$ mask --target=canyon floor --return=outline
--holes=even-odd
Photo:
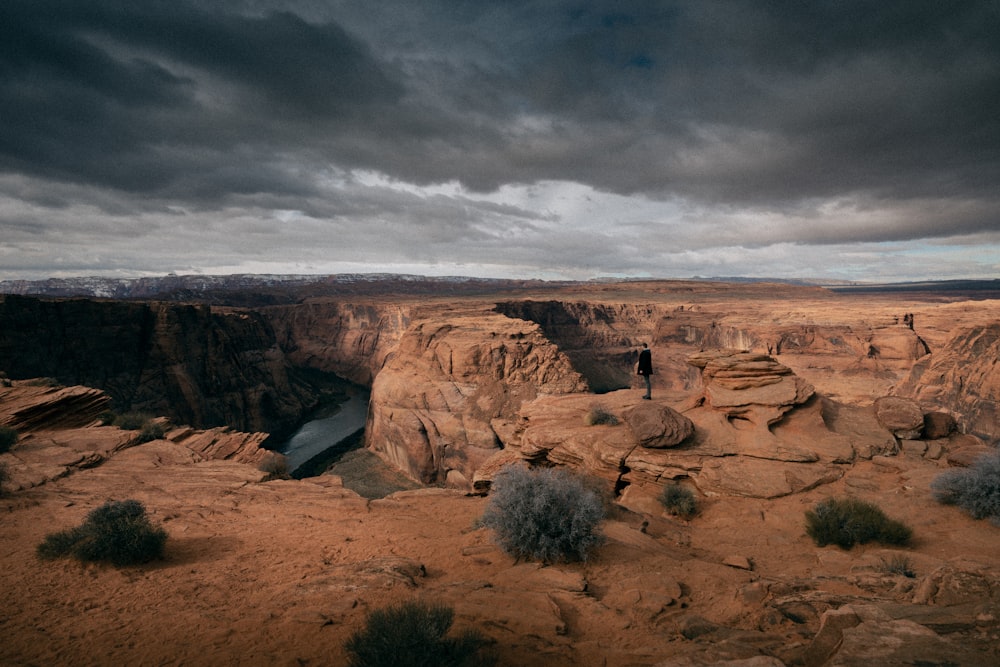
[[[658,511],[637,512],[612,503],[601,527],[605,540],[586,562],[548,565],[516,561],[494,545],[490,531],[477,525],[488,498],[448,489],[418,488],[370,499],[350,489],[384,472],[376,458],[305,480],[270,479],[254,462],[238,462],[190,447],[190,433],[132,446],[130,433],[106,425],[64,422],[27,428],[12,451],[0,456],[13,475],[0,501],[0,665],[346,665],[344,643],[372,610],[410,599],[447,604],[455,610],[455,629],[476,629],[491,639],[500,665],[571,666],[1000,665],[1000,528],[933,500],[929,483],[949,465],[947,457],[906,450],[845,465],[840,479],[799,493],[770,499],[722,495],[699,498],[700,512],[688,522]],[[87,513],[108,499],[137,498],[168,533],[165,560],[127,569],[36,558],[35,548],[48,533],[80,524]],[[852,496],[873,502],[915,531],[907,548],[816,546],[805,532],[805,510],[832,496]],[[848,373],[828,357],[781,359],[825,394],[860,406],[889,391],[900,369],[868,367]],[[943,344],[955,324],[995,317],[999,302],[906,303],[865,301],[872,313],[915,312],[930,347]],[[0,422],[60,390],[21,381],[0,388]],[[795,319],[811,308],[832,320],[856,318],[859,302],[790,303],[766,317]],[[732,316],[755,317],[752,302],[735,303]],[[681,398],[658,390],[653,399],[679,403]],[[906,573],[891,572],[892,563],[906,563]]]

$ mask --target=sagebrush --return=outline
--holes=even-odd
[[[881,572],[888,574],[899,575],[909,578],[914,578],[916,574],[910,558],[902,554],[893,554],[890,558],[880,557],[879,564],[877,569]]]
[[[912,530],[903,523],[887,517],[879,507],[871,503],[854,498],[835,499],[831,498],[818,503],[812,510],[806,511],[806,532],[819,547],[834,544],[844,549],[849,549],[855,544],[874,542],[892,545],[906,545],[912,537]]]
[[[518,559],[527,558],[548,562],[585,560],[590,550],[601,541],[596,529],[604,516],[604,508],[599,495],[588,489],[580,478],[565,470],[552,468],[531,470],[521,465],[510,465],[501,470],[495,479],[481,525],[494,530],[497,541],[504,550]]]
[[[595,405],[590,408],[584,418],[584,422],[586,426],[603,425],[617,425],[619,421],[618,417],[609,411],[604,407],[600,405]]]
[[[494,664],[492,657],[481,650],[490,642],[476,631],[467,631],[453,638],[446,637],[454,617],[452,608],[442,605],[429,605],[419,602],[407,602],[398,605],[373,611],[367,616],[365,627],[353,634],[345,644],[350,667],[470,667]]]
[[[1000,525],[1000,449],[982,456],[969,468],[952,468],[938,475],[931,483],[931,489],[936,499],[941,503],[957,505],[976,519],[988,519],[996,525]]]
[[[665,485],[660,495],[660,501],[666,510],[670,514],[686,520],[694,517],[698,512],[697,501],[693,492],[689,488],[678,483],[674,482]]]
[[[141,502],[131,499],[120,501],[110,501],[90,512],[81,526],[49,534],[37,548],[37,555],[44,559],[71,556],[85,562],[106,562],[119,566],[139,564],[162,558],[167,535],[163,529],[152,525]]]

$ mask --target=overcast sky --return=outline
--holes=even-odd
[[[1,0],[0,5],[0,279],[90,275],[132,276],[177,273],[307,273],[380,272],[541,278],[741,276],[885,281],[1000,276],[1000,0],[838,0],[540,1],[494,0]]]

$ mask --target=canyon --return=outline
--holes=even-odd
[[[49,567],[25,555],[50,520],[67,520],[114,490],[142,497],[183,538],[167,565],[123,575],[89,567],[102,586],[92,609],[100,608],[126,578],[181,618],[191,618],[169,586],[187,591],[235,628],[228,639],[221,626],[194,633],[222,656],[257,650],[244,664],[264,664],[279,654],[322,665],[317,645],[339,656],[338,642],[377,604],[418,594],[452,602],[462,625],[487,624],[508,662],[519,664],[859,664],[866,659],[864,636],[905,637],[908,644],[877,664],[903,664],[914,655],[959,664],[993,664],[996,655],[1000,529],[932,501],[928,483],[941,470],[968,463],[1000,441],[1000,295],[994,290],[851,291],[799,285],[686,281],[615,281],[584,283],[406,281],[405,289],[391,281],[342,284],[335,281],[160,295],[157,301],[8,295],[0,300],[0,367],[11,385],[0,399],[0,420],[28,435],[11,452],[4,532],[16,543],[9,569],[49,602],[76,566]],[[511,463],[566,466],[588,477],[613,507],[600,554],[586,563],[543,567],[510,561],[474,523],[496,472]],[[345,381],[371,390],[363,448],[420,489],[365,500],[334,473],[300,481],[272,479],[259,470],[271,434],[288,434]],[[914,579],[881,573],[877,565],[894,550],[817,548],[803,535],[802,511],[835,493],[872,499],[915,526]],[[96,426],[97,407],[164,415],[175,426],[162,441],[133,446],[116,428]],[[704,509],[690,522],[668,516],[656,499],[668,482],[694,490]],[[268,625],[266,594],[220,578],[223,564],[237,568],[276,599],[271,622],[309,646],[289,642],[272,629],[248,638],[252,624]],[[643,402],[634,365],[642,342],[653,350],[653,400]],[[16,652],[59,660],[74,644],[67,636],[34,654],[25,635]],[[31,605],[4,629],[25,633],[43,607]],[[587,415],[596,408],[616,416],[618,425],[587,426]],[[225,612],[227,585],[249,610]],[[98,612],[100,635],[122,612]],[[132,653],[168,662],[171,648]],[[131,655],[105,638],[101,649],[123,658]],[[50,378],[67,390],[31,384],[31,378]],[[216,592],[193,592],[194,581],[207,581]]]

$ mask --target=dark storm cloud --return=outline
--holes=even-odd
[[[385,76],[366,48],[334,24],[313,25],[288,12],[272,12],[262,16],[233,15],[182,2],[95,2],[15,0],[0,7],[0,112],[5,124],[0,140],[0,167],[71,181],[82,180],[136,192],[221,196],[227,192],[289,187],[271,163],[285,151],[307,149],[298,126],[315,122],[314,132],[360,117],[370,105],[392,103],[400,89]],[[197,175],[201,186],[192,190],[187,180]]]
[[[487,259],[504,246],[520,252],[512,261],[590,268],[593,255],[608,254],[605,270],[655,270],[662,258],[640,266],[628,254],[648,247],[634,236],[640,228],[675,260],[674,251],[798,244],[881,243],[997,232],[1000,221],[1000,0],[821,2],[738,0],[554,1],[400,0],[366,3],[307,0],[200,0],[125,2],[118,0],[7,0],[0,4],[0,194],[1,225],[17,233],[19,251],[34,248],[26,230],[47,224],[46,211],[68,210],[61,224],[77,224],[78,240],[107,229],[102,213],[122,222],[132,213],[153,226],[172,218],[190,240],[208,215],[241,221],[255,216],[308,246],[332,224],[346,247],[388,237],[405,239],[394,255]],[[564,195],[564,184],[581,184],[620,209],[532,199],[537,183]],[[461,189],[430,195],[411,190],[458,183]],[[420,237],[441,247],[420,248]]]

